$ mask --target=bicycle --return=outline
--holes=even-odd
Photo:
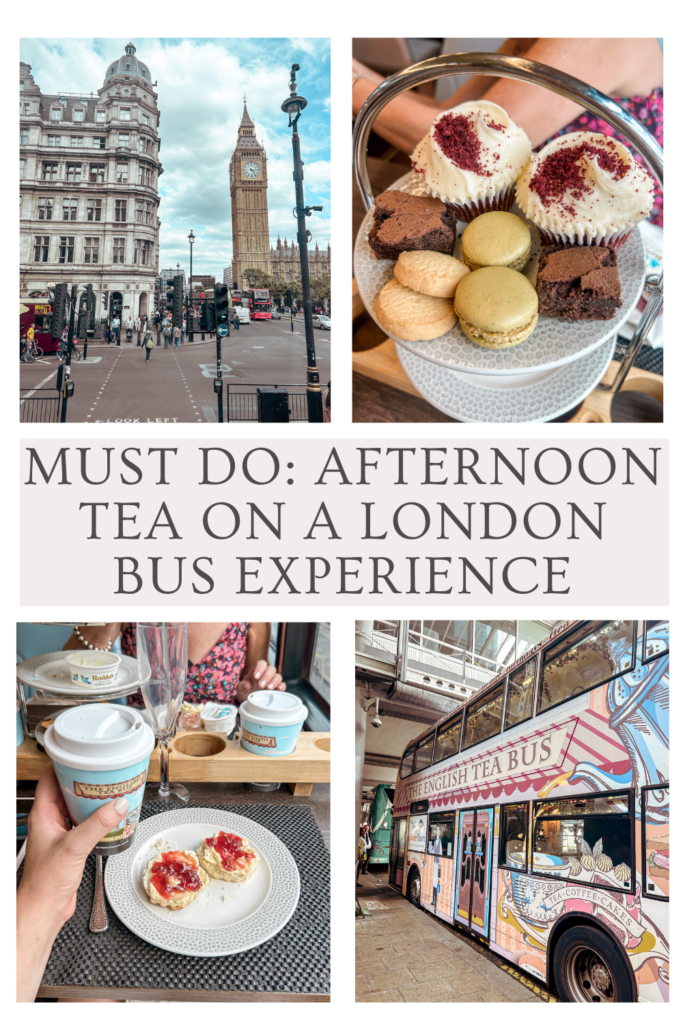
[[[23,341],[20,347],[20,362],[30,363],[34,360],[34,356],[27,342]]]

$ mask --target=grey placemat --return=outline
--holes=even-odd
[[[327,994],[329,989],[330,928],[329,923],[330,891],[329,855],[310,808],[305,806],[210,804],[192,804],[244,815],[272,831],[290,850],[300,872],[301,890],[299,904],[287,925],[269,941],[251,950],[228,957],[195,957],[166,952],[141,940],[126,928],[109,908],[109,930],[101,934],[92,934],[88,927],[94,891],[94,855],[88,858],[78,895],[76,912],[60,932],[54,944],[42,981],[45,986],[75,985],[105,988],[250,991]],[[168,809],[166,805],[155,802],[143,803],[141,817],[146,818]]]

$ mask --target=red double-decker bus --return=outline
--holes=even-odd
[[[271,303],[268,289],[250,288],[243,291],[243,297],[242,306],[245,298],[247,301],[251,320],[260,319],[271,319]]]
[[[51,325],[53,309],[53,302],[50,295],[36,297],[20,297],[20,335],[24,336],[30,326],[34,326],[35,332],[35,342],[46,353],[52,352],[59,348],[59,340],[51,337]]]

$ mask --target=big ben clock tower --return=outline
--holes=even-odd
[[[240,290],[249,286],[243,275],[246,269],[257,268],[269,276],[271,272],[267,196],[267,163],[265,150],[256,138],[255,126],[248,113],[245,95],[243,115],[239,126],[237,142],[230,161],[230,194],[231,198],[233,255],[232,264],[232,285]]]

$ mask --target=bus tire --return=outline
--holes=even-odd
[[[558,939],[553,952],[553,977],[560,1000],[564,1002],[635,1002],[631,977],[624,955],[616,942],[600,930],[588,925],[576,925],[563,932]]]
[[[410,902],[417,907],[421,907],[421,878],[419,870],[414,868],[409,877],[408,888],[408,893]]]

